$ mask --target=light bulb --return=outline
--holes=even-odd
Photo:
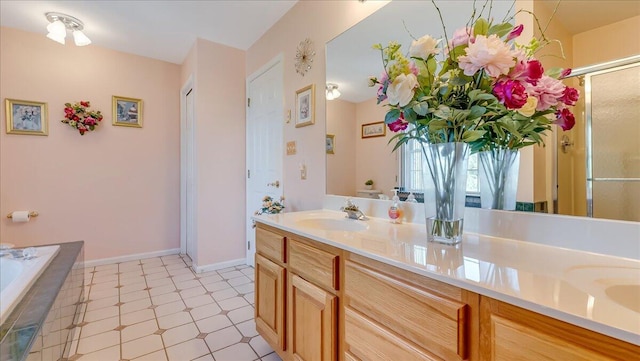
[[[73,35],[76,46],[85,46],[91,44],[91,41],[82,31],[78,30],[73,30]]]
[[[48,32],[47,37],[52,40],[64,45],[65,43],[66,31],[66,27],[62,21],[56,20],[48,25],[47,28]]]

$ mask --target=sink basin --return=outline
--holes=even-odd
[[[342,219],[322,218],[308,218],[296,222],[299,226],[307,228],[330,231],[347,231],[352,232],[361,231],[367,229],[367,224],[361,221],[348,219],[346,218]]]
[[[631,285],[617,285],[611,286],[605,289],[606,295],[612,300],[620,305],[633,311],[640,313],[640,285],[636,284]]]

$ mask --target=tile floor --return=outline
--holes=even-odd
[[[68,361],[114,361],[127,360],[170,361],[226,361],[281,360],[255,330],[254,316],[254,269],[248,266],[240,266],[199,274],[194,273],[189,266],[191,262],[187,256],[173,255],[94,267],[85,269],[85,302],[82,306],[82,312]]]

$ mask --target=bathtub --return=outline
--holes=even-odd
[[[29,260],[14,259],[8,255],[0,258],[0,325],[4,322],[14,308],[33,284],[44,271],[51,261],[59,251],[60,246],[49,246],[37,247],[37,257]]]

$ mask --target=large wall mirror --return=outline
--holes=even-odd
[[[640,33],[640,1],[616,1],[566,0],[561,2],[546,33],[562,41],[566,58],[542,57],[543,65],[551,67],[559,66],[580,69],[580,76],[569,79],[570,85],[581,90],[583,104],[575,109],[577,124],[570,132],[555,131],[547,136],[545,149],[540,151],[547,160],[546,165],[534,168],[534,172],[542,172],[547,180],[545,196],[541,196],[550,212],[563,214],[635,221],[640,221],[640,140],[640,123],[636,120],[640,111],[640,91],[637,85],[640,80],[640,46],[635,34]],[[380,54],[371,48],[374,43],[385,44],[392,40],[400,41],[407,50],[412,36],[419,37],[425,34],[440,38],[444,32],[439,18],[431,1],[396,1],[392,2],[326,44],[326,81],[338,85],[340,97],[327,101],[327,134],[332,136],[332,153],[327,154],[327,194],[376,198],[381,193],[389,195],[392,188],[402,185],[402,156],[388,144],[392,132],[377,132],[376,124],[384,120],[385,108],[375,104],[376,88],[367,87],[367,77],[379,75],[382,69]],[[467,22],[473,1],[436,1],[442,13],[448,35]],[[543,22],[550,18],[557,1],[535,0],[533,4],[536,16]],[[502,19],[512,6],[512,1],[493,0],[492,17]],[[629,81],[629,86],[613,86],[622,79]],[[375,182],[371,189],[364,183],[370,179]],[[603,132],[614,128],[621,130],[614,134]],[[624,127],[615,127],[617,121],[626,122]],[[622,64],[624,72],[619,72],[614,68]],[[517,0],[513,8],[521,8]]]

